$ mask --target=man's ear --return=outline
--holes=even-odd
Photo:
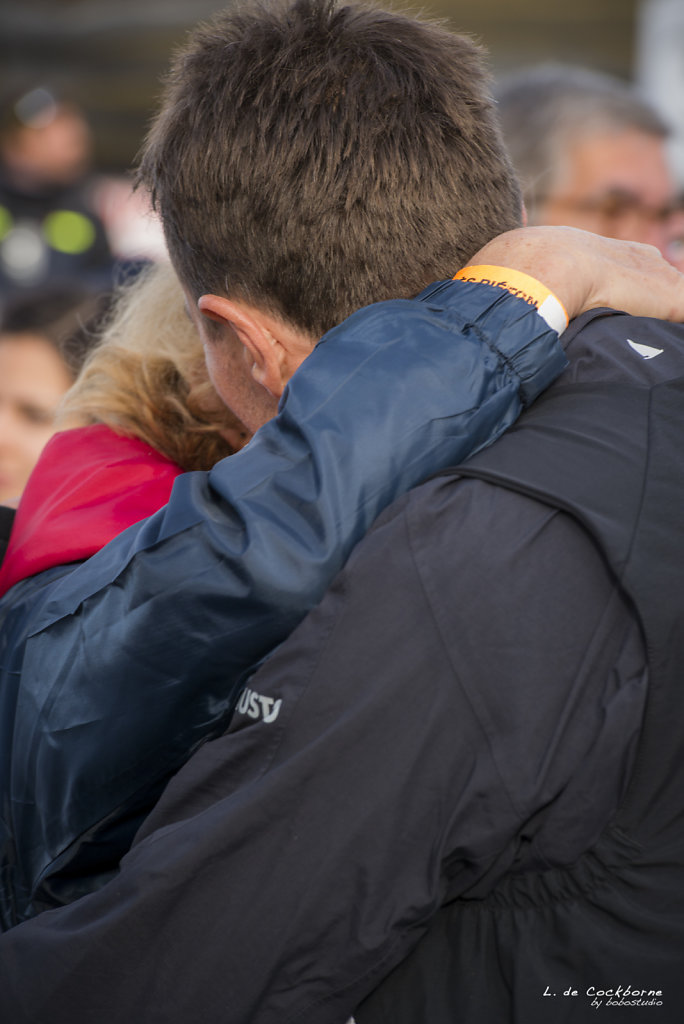
[[[206,294],[199,298],[197,305],[203,316],[224,325],[236,335],[246,354],[253,379],[278,399],[294,369],[289,370],[288,350],[273,329],[274,322],[272,318],[241,302],[211,294]]]

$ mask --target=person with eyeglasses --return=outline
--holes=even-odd
[[[500,79],[497,91],[498,107],[507,146],[522,185],[529,224],[566,225],[581,228],[604,236],[654,245],[673,263],[670,246],[672,218],[677,204],[677,188],[665,151],[669,128],[656,110],[628,83],[614,77],[575,66],[549,63],[515,72]]]

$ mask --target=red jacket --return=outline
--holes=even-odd
[[[45,448],[27,484],[17,511],[7,551],[0,570],[0,597],[18,581],[58,565],[85,560],[126,528],[154,513],[167,502],[175,479],[183,470],[141,440],[119,435],[103,424],[56,433]]]

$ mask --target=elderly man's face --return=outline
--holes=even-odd
[[[665,256],[669,237],[668,225],[669,213],[675,198],[675,184],[667,163],[664,142],[660,138],[632,129],[609,134],[594,134],[578,138],[568,151],[563,172],[558,177],[555,189],[537,208],[534,220],[540,224],[562,224],[577,227],[610,237],[647,243],[656,246]]]

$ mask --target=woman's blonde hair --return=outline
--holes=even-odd
[[[101,423],[117,432],[143,440],[185,470],[207,469],[242,446],[249,436],[244,427],[218,397],[208,377],[200,339],[185,310],[182,290],[172,267],[165,263],[152,264],[121,288],[101,329],[100,338],[85,362],[79,376],[61,403],[58,419],[59,428]]]

